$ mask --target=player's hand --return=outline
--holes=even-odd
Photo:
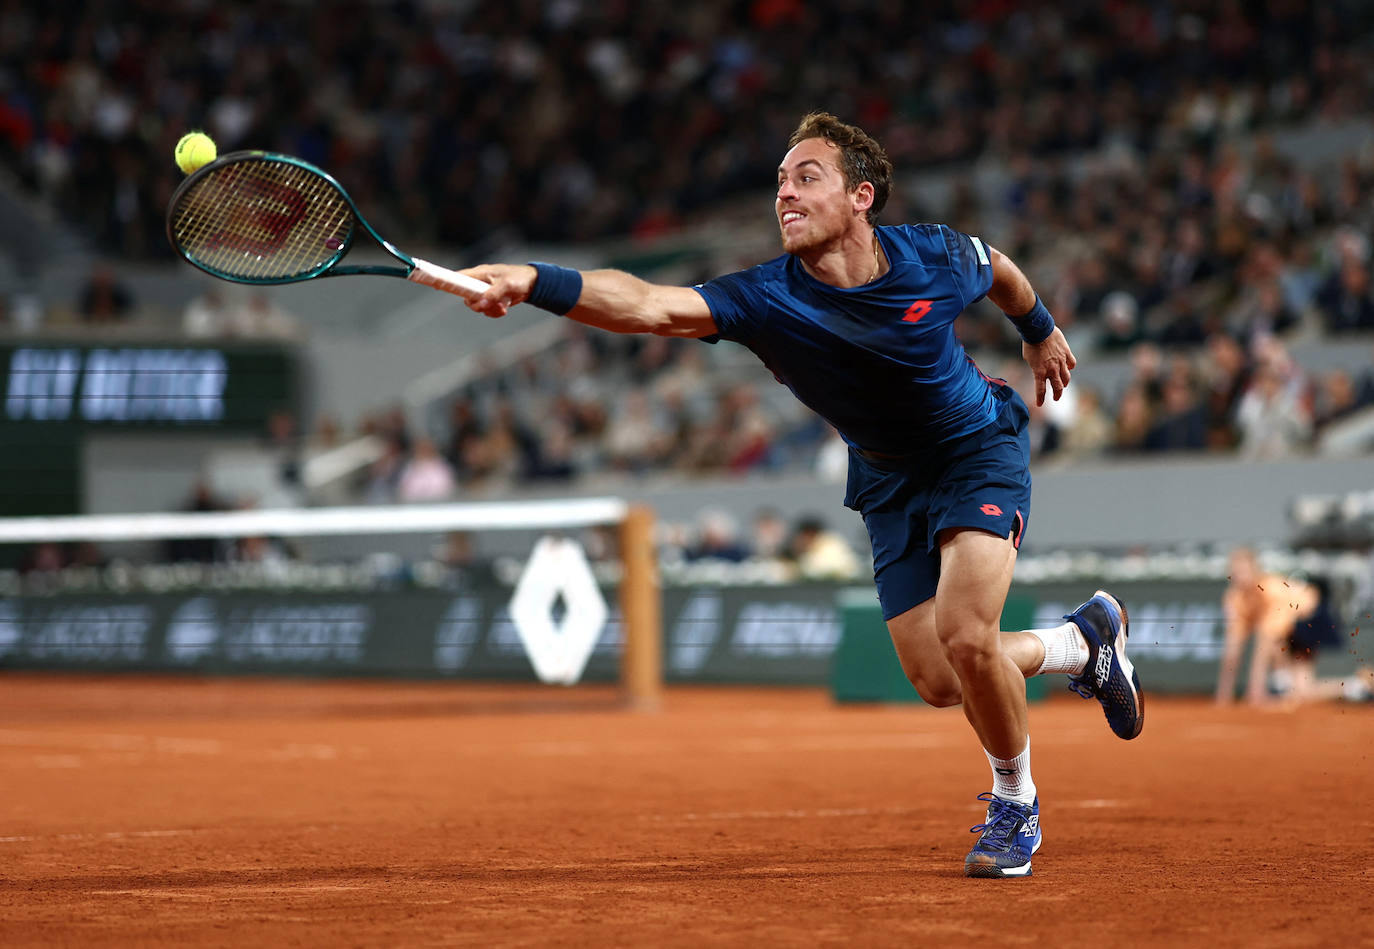
[[[491,288],[478,295],[464,299],[472,310],[492,318],[498,318],[506,315],[511,307],[527,300],[538,276],[534,267],[529,265],[480,265],[460,272],[489,284]]]
[[[1035,379],[1036,405],[1044,405],[1047,382],[1056,401],[1061,397],[1063,390],[1070,382],[1070,372],[1076,365],[1076,360],[1061,330],[1056,327],[1048,338],[1037,344],[1023,343],[1023,357],[1031,368]]]

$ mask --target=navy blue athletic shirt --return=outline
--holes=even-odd
[[[705,340],[727,339],[747,346],[801,401],[829,421],[852,446],[886,454],[906,454],[970,434],[994,421],[998,410],[989,382],[967,355],[952,329],[956,316],[990,290],[993,274],[985,244],[943,225],[923,224],[875,228],[891,268],[880,279],[855,288],[836,288],[814,279],[791,253],[695,287],[708,303],[719,333]]]

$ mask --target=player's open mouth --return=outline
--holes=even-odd
[[[789,224],[804,217],[803,213],[795,211],[786,211],[781,217],[781,224],[784,228]]]

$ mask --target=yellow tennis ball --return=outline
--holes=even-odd
[[[203,132],[195,131],[181,137],[175,146],[175,162],[184,173],[189,174],[217,158],[217,148],[213,140]]]

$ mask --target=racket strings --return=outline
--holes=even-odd
[[[338,188],[318,174],[292,163],[252,158],[218,167],[186,192],[174,210],[171,229],[175,242],[190,259],[214,272],[245,280],[277,280],[310,275],[323,269],[347,249],[354,226],[354,213]]]

